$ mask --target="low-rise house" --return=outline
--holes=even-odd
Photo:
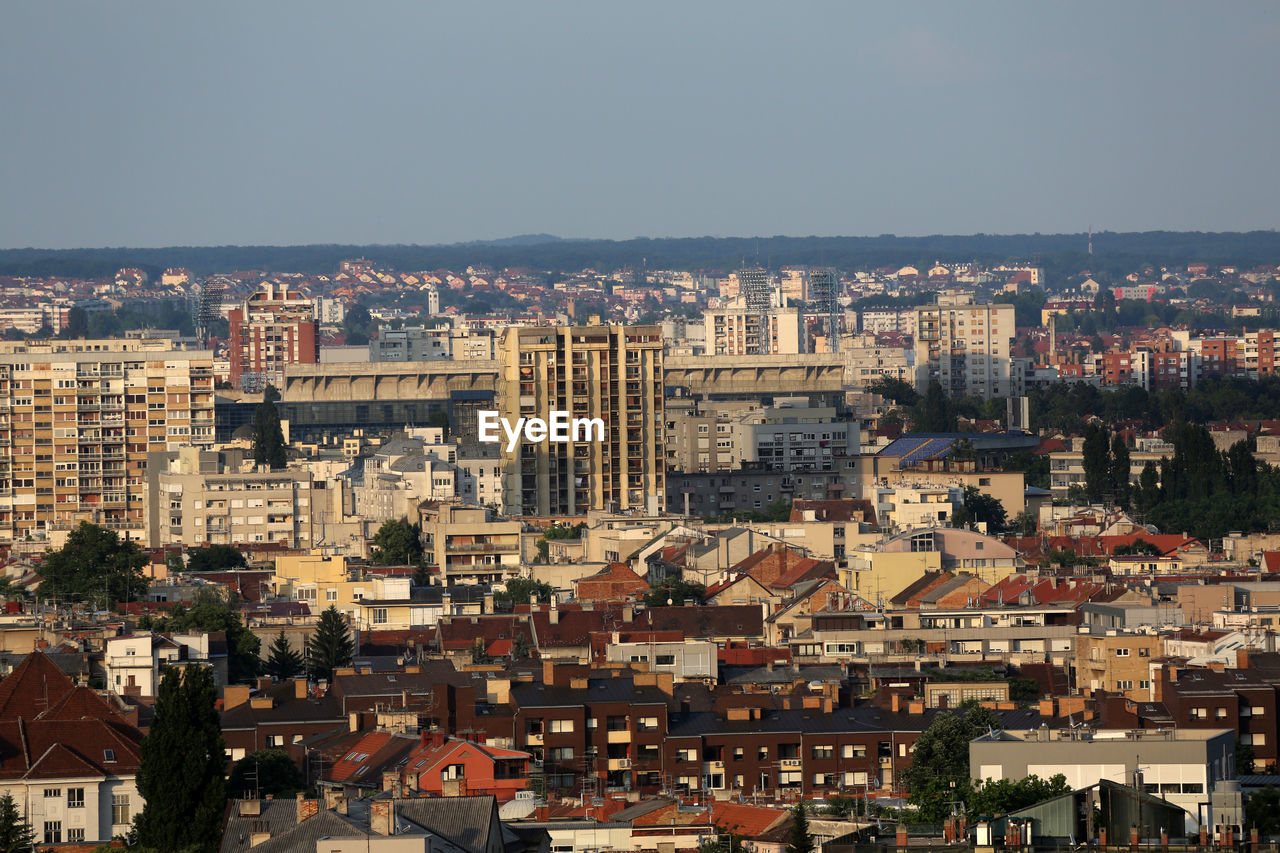
[[[418,746],[409,753],[400,770],[400,783],[412,792],[421,792],[431,796],[457,797],[471,795],[492,795],[500,805],[513,800],[519,792],[529,790],[529,763],[532,757],[528,752],[506,749],[487,744],[483,739],[467,740],[436,732],[422,732]]]
[[[342,709],[340,699],[331,695],[313,695],[305,679],[294,679],[274,685],[269,678],[261,678],[255,688],[245,685],[232,685],[223,689],[221,724],[228,761],[238,761],[253,752],[264,749],[280,749],[289,751],[300,764],[304,758],[298,745],[309,738],[347,726],[348,718]]]
[[[134,817],[144,804],[136,786],[142,733],[127,720],[119,707],[85,687],[78,687],[42,653],[31,653],[0,685],[0,793],[11,795],[40,844],[85,843],[105,844],[128,832]]]
[[[206,634],[179,635],[140,633],[109,638],[106,643],[103,665],[108,688],[114,692],[154,698],[165,670],[195,665],[208,666],[213,670],[215,685],[227,684],[227,652],[225,632],[219,631]]]

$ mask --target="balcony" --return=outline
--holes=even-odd
[[[618,758],[616,759],[609,759],[608,764],[608,771],[631,770],[631,760],[627,758]]]
[[[624,729],[622,730],[611,730],[606,733],[606,741],[608,744],[623,743],[630,743],[632,738],[630,731]]]
[[[516,543],[481,543],[479,544],[445,544],[446,553],[516,553],[520,546]]]

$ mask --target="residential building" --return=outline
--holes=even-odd
[[[173,668],[183,669],[192,665],[210,667],[216,686],[227,682],[227,651],[225,631],[204,634],[186,635],[171,635],[143,632],[107,638],[102,663],[108,690],[114,693],[139,697],[155,697],[165,670]]]
[[[1022,731],[1008,729],[980,736],[969,743],[970,773],[976,779],[1017,781],[1033,774],[1045,780],[1057,774],[1065,775],[1068,786],[1076,790],[1105,780],[1125,784],[1158,796],[1186,810],[1186,832],[1194,832],[1200,824],[1215,825],[1210,809],[1210,794],[1217,783],[1235,778],[1235,735],[1230,729],[1218,728],[1201,730],[1183,729],[1140,730],[1062,729],[1041,728]]]
[[[335,535],[344,518],[342,481],[316,481],[308,470],[294,469],[271,471],[255,467],[249,459],[232,466],[225,455],[189,446],[175,451],[148,454],[146,499],[147,517],[146,540],[151,548],[175,544],[197,545],[201,544],[284,543],[286,547],[307,549],[322,542],[333,546],[335,537],[326,537],[326,525],[332,525]]]
[[[285,285],[270,281],[229,313],[230,349],[230,381],[235,387],[253,391],[260,390],[269,384],[279,388],[283,387],[284,366],[291,364],[317,364],[319,360],[318,328],[312,300],[300,291],[291,290]]]
[[[1005,304],[975,304],[967,294],[939,294],[937,305],[916,307],[917,336],[915,342],[916,386],[923,392],[931,382],[938,381],[949,396],[976,396],[987,399],[1012,396],[1010,350],[1010,343],[1015,331],[1014,306]]]
[[[427,501],[420,506],[418,518],[422,531],[425,561],[439,571],[445,584],[499,582],[518,573],[521,562],[521,522],[500,517],[490,509],[456,502]]]
[[[12,796],[18,811],[33,830],[40,846],[70,843],[103,844],[129,832],[134,817],[145,805],[136,785],[142,733],[126,719],[119,706],[84,687],[77,687],[43,653],[31,653],[0,684],[0,742],[5,743],[5,757],[0,769],[0,793]]]
[[[213,443],[213,390],[212,355],[209,351],[175,349],[168,339],[88,340],[0,344],[0,545],[33,537],[55,544],[82,520],[101,524],[128,538],[143,539],[145,522],[145,471],[148,452]]]
[[[1164,639],[1156,634],[1126,633],[1110,630],[1103,634],[1080,634],[1076,641],[1076,657],[1072,664],[1077,687],[1094,691],[1104,691],[1123,694],[1135,702],[1153,701],[1151,660],[1164,654]]]
[[[532,442],[526,436],[510,452],[503,443],[503,509],[505,513],[546,516],[583,514],[591,509],[662,511],[665,505],[663,343],[660,326],[548,327],[507,328],[500,341],[499,414],[514,426],[521,418],[550,419],[552,411],[568,412],[572,419],[595,419],[595,428],[588,424],[578,440]],[[604,435],[597,435],[601,421]]]
[[[708,355],[721,355],[797,354],[807,351],[807,336],[802,313],[796,307],[773,307],[763,310],[748,307],[744,299],[739,298],[728,305],[704,312],[705,333]]]

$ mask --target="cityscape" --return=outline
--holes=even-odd
[[[14,81],[0,191],[0,853],[840,853],[1277,852],[1280,844],[1280,243],[1275,227],[1275,8],[1045,7],[709,4],[682,11],[578,4],[447,6],[180,8],[139,0],[114,9],[16,8],[0,67]]]

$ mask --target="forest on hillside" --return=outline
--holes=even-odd
[[[318,274],[333,273],[342,258],[365,257],[385,268],[397,270],[461,269],[471,264],[498,268],[524,266],[543,271],[572,272],[588,268],[606,272],[624,268],[707,270],[730,270],[757,263],[773,268],[785,265],[824,265],[847,271],[908,264],[927,267],[937,260],[987,263],[1032,262],[1044,267],[1051,282],[1086,269],[1097,273],[1124,274],[1136,268],[1199,261],[1236,264],[1245,267],[1280,261],[1280,232],[1268,231],[1211,233],[1155,231],[1130,233],[1102,232],[1093,234],[1094,255],[1086,254],[1086,234],[881,236],[869,237],[753,237],[639,238],[627,240],[564,240],[545,235],[507,240],[443,245],[365,245],[241,246],[43,250],[33,248],[0,250],[0,275],[27,276],[103,277],[122,267],[139,267],[156,274],[167,267],[188,267],[198,275],[248,269]]]

